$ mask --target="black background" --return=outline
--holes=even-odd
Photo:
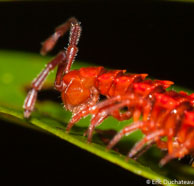
[[[194,4],[173,3],[156,1],[138,1],[138,3],[131,3],[123,1],[115,2],[104,1],[86,2],[56,2],[0,3],[0,49],[8,49],[19,50],[38,53],[40,48],[40,42],[47,38],[52,32],[56,26],[64,22],[68,17],[75,16],[82,22],[83,30],[79,45],[79,53],[77,57],[78,60],[90,62],[95,64],[118,69],[126,69],[130,72],[139,73],[148,73],[153,77],[160,79],[166,79],[174,81],[179,85],[194,89],[193,76],[194,52]],[[1,164],[0,168],[3,172],[1,176],[9,185],[10,181],[16,185],[76,185],[80,184],[91,185],[95,183],[104,185],[114,183],[118,185],[125,184],[130,185],[133,181],[139,185],[146,185],[144,179],[135,175],[107,162],[57,138],[13,126],[1,121],[1,132],[0,138],[1,154],[0,158]],[[62,39],[51,54],[55,54],[67,44],[67,36],[66,39]]]

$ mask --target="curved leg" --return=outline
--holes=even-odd
[[[62,51],[50,62],[45,67],[38,76],[38,77],[33,80],[32,85],[32,89],[29,91],[27,96],[24,102],[23,109],[24,107],[24,117],[26,118],[30,117],[32,111],[33,111],[37,96],[38,91],[41,89],[44,82],[50,71],[54,69],[57,65],[58,67],[55,83],[55,88],[60,91],[62,91],[63,87],[62,78],[64,74],[69,72],[74,59],[77,53],[78,49],[77,47],[76,47],[80,37],[81,29],[80,23],[74,18],[70,18],[69,20],[62,25],[56,28],[55,33],[44,42],[41,51],[42,54],[45,54],[53,48],[57,41],[59,37],[63,36],[70,28],[69,44],[67,50],[68,51]]]
[[[65,33],[71,29],[70,36],[73,30],[74,31],[75,35],[74,37],[74,33],[73,36],[71,38],[74,38],[76,36],[76,42],[78,42],[79,36],[77,36],[79,34],[76,34],[74,30],[78,30],[76,31],[79,32],[80,28],[78,28],[80,24],[76,18],[72,17],[68,19],[65,23],[61,25],[56,28],[54,33],[47,39],[42,43],[42,47],[40,52],[42,55],[46,55],[47,53],[53,49],[56,44],[56,43],[60,37],[62,37]],[[71,40],[73,39],[69,39]]]
[[[135,156],[135,157],[132,158],[135,160],[136,160],[150,148],[150,147],[156,142],[152,141],[150,142],[138,152]]]
[[[98,100],[99,96],[98,90],[96,93],[94,91],[93,95],[95,96],[92,96],[94,100],[93,103],[88,106],[88,104],[86,104],[85,108],[80,110],[78,109],[77,109],[78,111],[74,113],[73,117],[72,118],[67,127],[67,131],[69,131],[75,123],[79,121],[82,118],[88,115],[88,114],[92,114],[93,116],[98,115],[98,117],[103,110],[104,114],[106,111],[106,115],[107,115],[111,112],[120,107],[120,105],[113,105],[113,103],[119,98],[117,97],[116,97],[112,99],[108,99],[97,104],[96,104]],[[125,105],[127,103],[122,103],[122,105]]]
[[[194,131],[191,131],[184,143],[180,144],[182,145],[178,147],[180,148],[175,148],[171,154],[168,153],[165,157],[161,159],[160,164],[160,166],[163,166],[172,159],[175,158],[181,158],[190,153],[190,150],[188,150],[193,148],[194,132]]]
[[[178,149],[177,149],[173,152],[171,154],[167,154],[164,158],[162,158],[159,164],[161,166],[163,166],[171,160],[175,158],[180,158],[184,156],[189,153],[188,148],[186,146],[182,146]]]
[[[88,138],[88,142],[91,142],[94,129],[104,121],[108,116],[105,112],[101,112],[99,113],[95,115],[94,115],[88,128],[86,132],[85,131],[85,136],[87,133]]]
[[[88,142],[90,142],[92,138],[92,134],[96,126],[100,125],[104,119],[110,115],[117,117],[122,120],[123,119],[127,117],[128,120],[132,115],[133,114],[129,111],[123,114],[118,112],[119,110],[120,109],[125,106],[132,106],[134,103],[128,98],[132,98],[129,96],[122,97],[120,96],[116,96],[101,102],[97,104],[94,101],[93,105],[88,106],[81,110],[77,110],[79,111],[75,113],[74,114],[71,120],[68,125],[66,130],[69,131],[71,131],[70,130],[76,122],[77,122],[82,118],[90,114],[92,115],[92,119],[87,131],[86,131],[84,135],[88,135]]]
[[[115,97],[101,102],[96,105],[97,100],[96,98],[94,102],[93,100],[93,104],[81,110],[77,110],[79,111],[75,113],[69,123],[66,130],[69,131],[71,131],[70,130],[76,122],[77,122],[82,118],[88,115],[88,114],[92,114],[92,119],[87,131],[83,134],[86,135],[88,135],[88,142],[91,142],[93,132],[96,126],[100,125],[103,121],[106,118],[114,112],[114,111],[119,109],[127,104],[128,104],[129,101],[127,100],[122,101],[121,103],[115,104],[115,100],[116,101],[120,99],[120,95],[119,97]],[[99,97],[99,93],[97,93],[97,97]]]
[[[52,61],[48,63],[41,73],[34,79],[31,86],[32,86],[32,88],[28,93],[24,102],[23,109],[24,107],[24,117],[27,118],[30,116],[32,111],[33,111],[35,103],[37,98],[37,94],[39,90],[41,90],[43,84],[50,71],[54,69],[57,65],[63,62],[66,58],[66,56],[65,51],[63,51],[59,53]]]
[[[65,74],[69,72],[70,70],[75,57],[78,51],[77,45],[79,40],[82,28],[81,28],[80,24],[76,18],[72,17],[65,22],[65,23],[61,25],[56,28],[54,34],[49,37],[43,44],[41,50],[40,54],[44,55],[51,50],[52,50],[59,38],[60,37],[62,37],[69,29],[70,31],[69,42],[68,46],[66,50],[66,54],[67,58],[66,57],[66,62],[64,63],[59,64],[58,71],[57,69],[57,74],[55,82],[55,88],[60,91],[62,90],[62,78],[64,75]]]
[[[135,144],[135,145],[128,154],[128,157],[131,158],[135,156],[143,147],[146,143],[152,143],[157,140],[162,136],[164,135],[164,131],[163,130],[160,130],[156,131],[144,137],[142,140]]]
[[[93,130],[94,132],[95,127],[99,126],[110,114],[111,116],[113,112],[116,111],[127,104],[126,103],[124,100],[123,102],[118,104],[107,106],[104,107],[106,108],[102,108],[95,114],[93,114],[93,117],[89,126],[88,131],[87,129],[86,133],[88,136],[88,142],[91,142],[92,138]]]
[[[88,129],[85,133],[85,135],[88,135],[88,142],[91,142],[92,136],[92,134],[95,128],[96,127],[102,123],[104,119],[105,119],[110,115],[121,121],[125,119],[129,119],[131,118],[133,114],[132,111],[129,110],[124,113],[122,113],[119,111],[122,107],[127,106],[131,106],[135,103],[128,98],[132,98],[129,96],[122,97],[120,96],[116,96],[101,102],[96,105],[92,108],[89,110],[91,110],[90,113],[93,114],[93,117],[90,124]]]
[[[128,135],[136,130],[141,128],[143,126],[143,122],[141,121],[137,121],[139,122],[135,122],[130,125],[129,125],[125,127],[119,132],[115,135],[113,139],[111,140],[107,146],[107,148],[108,150],[112,148],[118,143],[123,136]]]

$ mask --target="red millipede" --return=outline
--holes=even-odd
[[[110,149],[117,144],[124,135],[128,135],[136,130],[141,130],[144,136],[131,150],[128,155],[129,158],[134,158],[138,153],[142,151],[145,145],[149,148],[152,144],[156,144],[159,149],[167,150],[167,155],[160,161],[160,165],[164,165],[170,160],[174,158],[181,158],[188,154],[192,154],[194,150],[194,94],[188,94],[182,91],[178,92],[166,89],[174,83],[170,81],[158,80],[152,80],[146,79],[147,74],[134,74],[126,73],[126,70],[107,70],[102,67],[88,67],[77,70],[71,70],[71,66],[78,51],[77,45],[81,34],[81,27],[76,18],[72,17],[63,24],[56,28],[54,33],[44,42],[40,53],[44,55],[52,49],[59,38],[63,36],[70,29],[69,43],[67,49],[59,52],[55,58],[49,62],[40,74],[36,77],[32,83],[32,87],[27,96],[23,106],[25,119],[31,116],[37,98],[37,94],[40,90],[44,81],[51,70],[58,66],[54,87],[60,92],[65,108],[73,113],[72,117],[67,126],[67,131],[70,131],[74,124],[87,115],[91,114],[92,118],[86,134],[89,142],[92,140],[92,134],[95,128],[100,125],[105,118],[112,116],[120,121],[133,118],[133,123],[125,127],[115,135],[106,148]],[[107,100],[99,101],[100,95],[105,96]],[[124,107],[127,108],[125,112],[121,111]]]

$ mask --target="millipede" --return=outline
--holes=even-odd
[[[133,122],[130,125],[126,126],[114,136],[107,146],[107,149],[111,149],[120,141],[123,136],[128,135],[137,130],[141,130],[144,136],[139,142],[137,142],[127,155],[128,158],[135,158],[138,153],[142,152],[145,146],[148,148],[154,144],[159,148],[168,152],[161,160],[160,163],[161,167],[174,158],[182,158],[188,154],[192,155],[194,151],[194,93],[190,94],[182,91],[178,92],[166,89],[173,85],[173,81],[161,80],[154,80],[146,79],[148,74],[137,74],[127,73],[126,70],[106,70],[103,66],[95,67],[86,67],[75,70],[71,70],[71,66],[78,51],[78,43],[82,29],[79,22],[76,18],[71,17],[63,24],[57,27],[54,32],[42,45],[41,54],[46,55],[49,51],[53,49],[59,38],[63,36],[66,32],[70,30],[69,43],[67,49],[61,51],[50,61],[36,78],[32,82],[31,89],[28,93],[23,105],[25,118],[29,118],[34,108],[38,93],[41,89],[44,82],[50,71],[57,67],[56,80],[55,78],[54,88],[61,93],[62,100],[66,109],[72,112],[72,117],[67,126],[66,130],[70,131],[74,124],[84,117],[88,115],[92,116],[89,126],[85,134],[89,143],[91,142],[93,132],[109,115],[120,121],[132,118]],[[104,96],[106,100],[100,100],[100,96]],[[126,107],[125,111],[121,110]]]

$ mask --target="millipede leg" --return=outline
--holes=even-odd
[[[145,144],[149,142],[150,143],[154,142],[155,141],[159,138],[164,134],[164,131],[163,130],[159,130],[157,131],[156,131],[148,135],[142,139],[142,140],[135,144],[135,145],[128,154],[128,157],[131,158],[135,156],[143,147]]]
[[[141,121],[137,121],[139,122],[132,123],[131,125],[124,127],[121,131],[117,133],[114,137],[109,143],[107,146],[107,148],[108,150],[112,148],[117,144],[124,135],[128,135],[136,130],[141,128],[143,124],[143,122]]]
[[[63,51],[62,51],[50,62],[49,62],[43,70],[38,76],[38,77],[33,80],[32,84],[32,88],[28,93],[24,102],[23,109],[24,107],[24,117],[27,118],[30,116],[32,111],[33,111],[34,107],[37,97],[37,93],[40,89],[41,90],[43,84],[50,71],[54,69],[59,63],[63,62],[66,58],[65,52]]]
[[[104,120],[105,119],[107,118],[107,114],[102,112],[101,113],[101,114],[94,115],[94,117],[93,117],[89,126],[86,132],[86,133],[88,137],[88,142],[91,142],[92,138],[93,132],[95,128],[96,127],[101,124]]]
[[[188,153],[188,149],[186,147],[182,147],[178,149],[177,150],[170,154],[168,154],[163,158],[161,160],[159,164],[161,165],[159,166],[163,166],[171,160],[171,159],[176,158],[180,158],[184,156],[184,155]]]
[[[86,103],[86,104],[81,107],[83,108],[76,109],[78,110],[74,112],[73,115],[73,116],[69,122],[66,129],[67,132],[70,131],[74,124],[80,120],[82,118],[88,115],[89,113],[90,115],[90,110],[95,104],[96,106],[96,104],[99,99],[99,93],[97,89],[93,87],[91,89],[92,96],[93,94],[92,98],[89,103]]]
[[[138,107],[133,110],[134,111],[130,110],[130,106],[131,108],[138,104],[136,100],[138,99],[134,98],[134,95],[121,96],[119,95],[108,99],[104,101],[102,101],[96,105],[91,109],[91,113],[95,113],[96,111],[101,110],[105,111],[106,109],[107,114],[112,116],[120,121],[126,120],[131,118],[132,117],[136,120],[134,121],[138,121],[142,111],[141,110],[141,100],[140,102],[139,109]],[[128,110],[123,113],[119,110],[126,106],[127,108],[128,106]]]
[[[34,107],[37,97],[37,93],[41,88],[44,82],[50,71],[54,69],[57,65],[58,67],[55,83],[55,88],[60,91],[62,91],[63,87],[62,80],[63,75],[69,72],[72,64],[76,55],[78,50],[77,45],[80,37],[81,29],[80,23],[74,18],[71,18],[62,25],[56,28],[55,33],[51,36],[44,42],[40,53],[44,55],[53,48],[57,41],[59,37],[63,36],[70,28],[70,34],[68,47],[66,51],[61,52],[49,63],[47,65],[39,75],[32,83],[32,88],[29,92],[26,98],[23,106],[24,110],[24,117],[27,118],[30,116],[32,111],[33,111]]]
[[[127,104],[125,103],[128,103],[128,100],[127,102],[123,101],[122,103],[106,106],[105,108],[101,108],[96,114],[93,114],[93,117],[90,124],[88,129],[86,133],[88,136],[88,142],[91,142],[93,132],[95,128],[96,127],[101,124],[104,120],[105,119],[110,115],[113,115],[113,112],[116,111]]]
[[[96,114],[100,109],[114,105],[117,101],[120,101],[121,97],[119,96],[115,96],[117,97],[113,97],[109,99],[103,100],[105,101],[102,101],[95,105],[90,108],[90,113],[92,114]]]
[[[54,33],[47,39],[42,43],[42,45],[41,52],[39,52],[43,55],[46,55],[49,51],[53,49],[55,45],[59,38],[63,36],[69,29],[70,29],[74,30],[71,28],[75,26],[73,25],[77,25],[79,26],[80,24],[76,18],[72,17],[68,19],[65,23],[61,25],[56,28]],[[71,36],[74,37],[74,36],[75,35]],[[77,28],[76,29],[77,31]]]
[[[81,28],[80,24],[77,20],[77,19],[73,17],[69,19],[65,22],[65,23],[56,28],[54,34],[49,37],[43,44],[41,51],[41,54],[44,55],[52,49],[56,43],[59,38],[60,37],[62,36],[70,29],[69,43],[66,52],[67,57],[66,61],[66,65],[62,67],[60,73],[62,72],[65,74],[69,72],[72,64],[76,55],[78,51],[77,45],[80,37],[81,32]]]
[[[86,108],[73,114],[73,115],[67,126],[66,130],[68,133],[75,124],[77,122],[81,119],[89,114],[89,109],[87,106]]]
[[[157,146],[161,149],[163,150],[167,150],[168,144],[167,146],[167,142],[163,141],[160,139],[156,141]]]
[[[126,112],[122,113],[118,110],[114,110],[116,111],[113,111],[111,115],[118,120],[121,121],[130,119],[132,116],[132,111],[128,110]]]
[[[82,118],[88,115],[88,114],[92,114],[93,116],[93,121],[91,125],[88,129],[86,133],[90,132],[90,136],[92,135],[92,131],[94,130],[96,124],[95,124],[94,120],[100,124],[110,113],[123,106],[127,104],[124,102],[120,104],[114,105],[110,104],[113,103],[114,103],[117,98],[111,99],[110,102],[107,100],[103,101],[96,105],[96,101],[97,102],[99,97],[99,93],[94,91],[93,95],[94,94],[93,98],[94,100],[90,106],[85,105],[87,107],[75,113],[74,114],[72,118],[68,124],[67,128],[66,129],[67,131],[71,131],[70,130],[76,122],[77,122]],[[99,122],[100,120],[101,122]]]
[[[162,158],[159,164],[161,165],[159,166],[163,166],[172,159],[175,158],[181,158],[185,156],[185,155],[189,153],[189,149],[192,149],[193,147],[193,143],[192,143],[194,139],[194,131],[192,131],[192,133],[191,131],[189,135],[188,133],[188,136],[185,142],[178,147],[180,148],[177,148],[174,150],[173,151],[170,155],[169,153],[163,158]]]
[[[77,122],[81,119],[89,114],[89,107],[86,107],[86,108],[73,114],[73,115],[67,126],[66,130],[68,133],[75,124]]]
[[[154,141],[150,141],[152,142],[148,142],[150,143],[148,144],[138,152],[135,156],[135,157],[132,158],[135,160],[136,160],[150,148],[155,142]]]

